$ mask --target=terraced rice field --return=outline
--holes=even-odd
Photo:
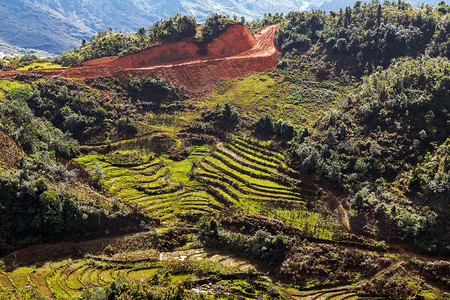
[[[248,269],[255,266],[250,264],[247,260],[234,257],[213,252],[209,252],[202,249],[194,249],[190,250],[169,252],[162,252],[160,255],[160,261],[174,260],[173,259],[181,261],[198,261],[207,260],[219,263],[227,267],[234,268],[239,271],[244,272],[248,271]]]
[[[123,278],[132,281],[144,281],[151,280],[155,274],[163,274],[168,269],[172,275],[171,280],[175,281],[181,279],[178,277],[190,274],[189,272],[183,273],[183,263],[190,268],[197,263],[209,263],[210,265],[198,265],[197,268],[214,268],[222,270],[224,273],[243,272],[252,266],[247,261],[204,251],[203,248],[185,251],[163,252],[158,255],[151,255],[147,258],[136,260],[119,259],[100,257],[91,257],[87,259],[73,260],[69,259],[57,262],[49,262],[39,267],[22,267],[10,272],[0,272],[0,299],[4,292],[18,290],[36,290],[42,295],[52,298],[61,298],[66,299],[79,296],[85,290],[104,286],[119,278]]]
[[[262,145],[251,140],[235,137],[230,143],[219,143],[213,147],[195,147],[187,158],[179,161],[170,160],[165,155],[155,158],[153,153],[147,153],[142,150],[122,150],[102,155],[95,153],[78,158],[77,161],[92,171],[102,174],[100,181],[108,192],[113,196],[142,206],[149,215],[159,217],[162,221],[178,223],[187,214],[211,214],[232,206],[241,207],[253,214],[260,214],[275,218],[302,229],[305,234],[313,237],[332,240],[340,231],[339,226],[332,219],[310,209],[308,205],[319,200],[316,187],[308,185],[299,180],[297,174],[286,166],[284,156],[279,152],[267,149]],[[200,269],[205,268],[221,273],[238,273],[247,272],[253,266],[246,260],[216,253],[209,253],[201,249],[195,249],[165,253],[156,252],[146,257],[123,256],[126,257],[89,256],[84,259],[49,262],[41,266],[23,267],[10,272],[0,272],[0,298],[9,292],[34,291],[51,298],[62,298],[66,299],[79,296],[85,290],[104,286],[120,278],[124,278],[133,281],[143,281],[152,280],[157,273],[159,278],[168,272],[173,283],[181,282],[188,276],[193,279],[197,278],[192,268]],[[359,299],[350,286],[332,289],[301,292],[290,289],[285,294],[295,299]],[[195,266],[206,262],[210,265]]]
[[[372,300],[381,299],[383,298],[366,297],[362,297],[358,296],[354,291],[353,293],[354,286],[345,286],[341,287],[319,290],[303,291],[304,292],[292,291],[292,290],[287,293],[292,299],[317,300]]]
[[[309,208],[319,200],[317,187],[308,185],[296,178],[298,174],[286,166],[284,154],[276,151],[269,150],[260,143],[246,138],[235,137],[230,143],[217,143],[213,150],[208,147],[195,147],[186,159],[175,162],[162,156],[158,158],[144,154],[140,150],[128,151],[119,151],[105,155],[93,154],[78,158],[77,161],[91,170],[101,168],[106,175],[101,181],[109,193],[118,198],[140,205],[152,216],[158,217],[164,222],[178,222],[191,215],[197,216],[214,213],[233,206],[242,208],[252,214],[261,214],[273,219],[277,219],[301,229],[306,236],[329,240],[336,239],[343,231],[337,220],[337,216],[326,216]],[[115,157],[128,155],[136,158],[135,161],[117,162]]]
[[[189,177],[189,173],[195,161],[204,155],[205,148],[196,148],[187,159],[180,161],[173,161],[165,158],[149,159],[143,163],[134,165],[113,163],[105,156],[93,154],[77,159],[80,163],[92,170],[100,166],[106,175],[101,181],[111,194],[126,201],[136,203],[143,207],[150,215],[159,217],[163,221],[169,221],[174,220],[186,214],[202,214],[215,212],[224,208],[223,204],[219,202],[204,190],[201,184]]]
[[[335,219],[327,218],[307,208],[308,202],[313,203],[318,200],[317,187],[310,186],[295,178],[297,174],[284,164],[285,158],[281,153],[269,150],[254,141],[235,137],[232,142],[225,144],[219,143],[214,151],[200,160],[199,167],[195,173],[196,178],[203,183],[207,191],[222,202],[230,205],[241,206],[250,213],[266,215],[271,218],[275,218],[300,228],[307,234],[321,239],[331,239],[340,233],[340,227]]]
[[[50,262],[38,267],[24,267],[18,268],[11,272],[0,272],[0,298],[10,292],[17,294],[21,291],[36,291],[41,295],[54,299],[67,299],[80,296],[86,290],[105,286],[118,279],[125,279],[131,281],[149,281],[166,276],[171,281],[175,283],[185,278],[196,279],[202,278],[191,274],[193,269],[206,269],[225,274],[248,272],[250,268],[256,267],[246,260],[218,253],[205,251],[204,249],[192,249],[183,251],[163,252],[151,252],[137,259],[131,255],[122,257],[93,256],[83,259],[74,260],[68,259],[56,262]],[[292,288],[284,289],[280,287],[288,298],[295,299],[305,299],[350,300],[363,299],[372,300],[378,298],[360,297],[353,291],[358,285],[348,285],[339,287],[305,291],[298,291]]]

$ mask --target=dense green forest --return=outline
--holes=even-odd
[[[354,220],[366,234],[388,237],[399,237],[429,251],[448,251],[448,220],[449,168],[444,152],[448,148],[450,99],[448,94],[450,69],[447,50],[448,36],[448,5],[442,2],[436,7],[424,6],[420,9],[412,9],[408,3],[400,1],[381,6],[356,3],[354,7],[326,15],[319,11],[311,13],[294,13],[287,16],[289,22],[277,32],[276,40],[282,52],[281,61],[294,68],[309,66],[321,81],[334,74],[361,77],[356,94],[344,101],[341,110],[332,110],[314,124],[312,132],[300,138],[292,148],[291,162],[309,173],[315,173],[344,188],[351,194],[350,208],[355,211]],[[436,164],[425,176],[423,165],[432,161]]]
[[[358,1],[351,7],[329,13],[318,10],[267,15],[246,25],[254,32],[269,24],[281,24],[274,41],[280,51],[275,70],[220,82],[206,94],[193,95],[161,77],[105,77],[73,79],[24,74],[0,82],[0,186],[1,249],[0,296],[13,299],[58,298],[100,299],[296,299],[320,297],[331,299],[448,299],[450,287],[450,223],[450,59],[450,7],[443,2],[434,7],[426,5],[416,9],[402,0],[364,3]],[[168,43],[190,37],[200,44],[209,41],[240,20],[213,14],[202,27],[191,17],[177,15],[131,34],[106,31],[54,60],[53,64],[74,67],[87,60],[126,53],[157,43]],[[29,56],[3,62],[13,70],[38,60]]]

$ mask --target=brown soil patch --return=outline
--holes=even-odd
[[[267,26],[254,36],[247,27],[240,25],[234,25],[229,28],[223,34],[206,45],[198,45],[188,41],[158,45],[150,47],[141,51],[118,57],[108,57],[86,62],[81,67],[77,68],[54,70],[44,70],[0,72],[0,76],[9,78],[13,77],[18,73],[33,73],[48,76],[58,75],[69,78],[83,78],[109,75],[121,77],[136,76],[161,76],[179,86],[185,86],[189,93],[200,93],[206,91],[219,80],[241,77],[250,73],[267,71],[276,68],[278,51],[273,42],[275,32],[280,25]]]

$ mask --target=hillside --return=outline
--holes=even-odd
[[[450,299],[450,229],[449,216],[450,174],[450,6],[444,4],[415,8],[403,1],[386,3],[358,3],[339,12],[305,11],[270,15],[247,25],[215,13],[201,27],[193,17],[177,15],[136,33],[102,32],[93,39],[49,62],[30,55],[2,61],[4,71],[0,71],[0,151],[12,155],[0,160],[0,298],[9,299],[225,299],[394,299]]]
[[[87,61],[77,68],[66,68],[8,71],[0,73],[5,77],[12,78],[19,74],[34,74],[38,76],[45,75],[59,75],[71,78],[83,78],[110,75],[123,78],[130,76],[162,76],[178,86],[183,86],[188,93],[198,93],[209,90],[218,80],[238,77],[246,75],[252,72],[260,72],[275,68],[277,51],[273,41],[275,32],[279,25],[272,25],[261,30],[255,35],[246,27],[240,24],[230,24],[221,34],[207,43],[198,43],[188,40],[160,45],[156,45],[119,56],[109,56]],[[74,52],[62,56],[56,59],[64,61],[66,57],[70,57],[78,53]],[[193,74],[202,74],[197,77]],[[81,50],[88,48],[90,44]],[[109,42],[106,38],[105,43]]]
[[[205,21],[208,15],[215,13],[242,16],[248,21],[262,18],[265,13],[287,13],[291,11],[316,8],[324,10],[338,10],[348,5],[353,6],[354,1],[337,1],[333,0],[319,1],[284,0],[280,1],[239,1],[229,0],[225,1],[197,0],[182,1],[176,0],[163,1],[135,0],[118,1],[62,0],[54,1],[32,0],[4,0],[0,8],[0,14],[3,16],[0,21],[0,38],[4,43],[0,44],[0,53],[9,54],[20,53],[24,54],[28,51],[45,51],[44,53],[38,52],[40,56],[48,57],[45,52],[55,55],[80,45],[81,41],[84,37],[88,40],[94,35],[109,28],[126,33],[135,32],[142,27],[149,28],[156,20],[165,19],[178,13],[192,15],[201,22]],[[409,1],[415,6],[420,6],[423,1]],[[424,2],[434,5],[441,1],[435,0]]]
[[[135,32],[142,27],[147,28],[160,19],[165,19],[179,12],[197,17],[200,21],[205,21],[207,16],[214,12],[223,14],[243,16],[249,20],[262,17],[264,13],[273,12],[286,12],[298,9],[303,4],[294,0],[241,2],[233,1],[180,1],[176,0],[164,1],[133,0],[121,1],[113,1],[63,0],[59,1],[21,0],[4,0],[0,8],[0,13],[3,17],[0,22],[0,39],[12,46],[16,46],[28,49],[43,50],[51,53],[60,54],[64,51],[80,45],[82,38],[90,39],[94,35],[109,28],[127,33]],[[1,47],[0,52],[5,52]]]

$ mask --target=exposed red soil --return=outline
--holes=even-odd
[[[240,25],[234,25],[230,27],[221,35],[208,44],[196,44],[190,40],[153,46],[137,52],[118,57],[111,57],[85,62],[83,66],[105,65],[110,66],[118,66],[124,69],[135,68],[143,68],[165,64],[185,61],[197,59],[213,59],[221,57],[226,57],[235,55],[251,49],[255,46],[257,42],[255,37],[247,27]]]
[[[273,42],[275,32],[281,25],[273,25],[265,27],[254,36],[247,27],[240,25],[232,25],[223,34],[208,44],[200,46],[189,41],[185,41],[154,46],[137,52],[118,57],[107,57],[85,62],[81,67],[68,69],[0,72],[0,76],[9,78],[13,77],[18,73],[32,73],[47,76],[58,75],[69,78],[83,78],[103,76],[107,75],[123,77],[134,76],[161,76],[179,86],[185,86],[187,91],[191,93],[200,93],[206,91],[219,80],[240,77],[253,72],[261,72],[274,69],[276,65],[278,51]]]

